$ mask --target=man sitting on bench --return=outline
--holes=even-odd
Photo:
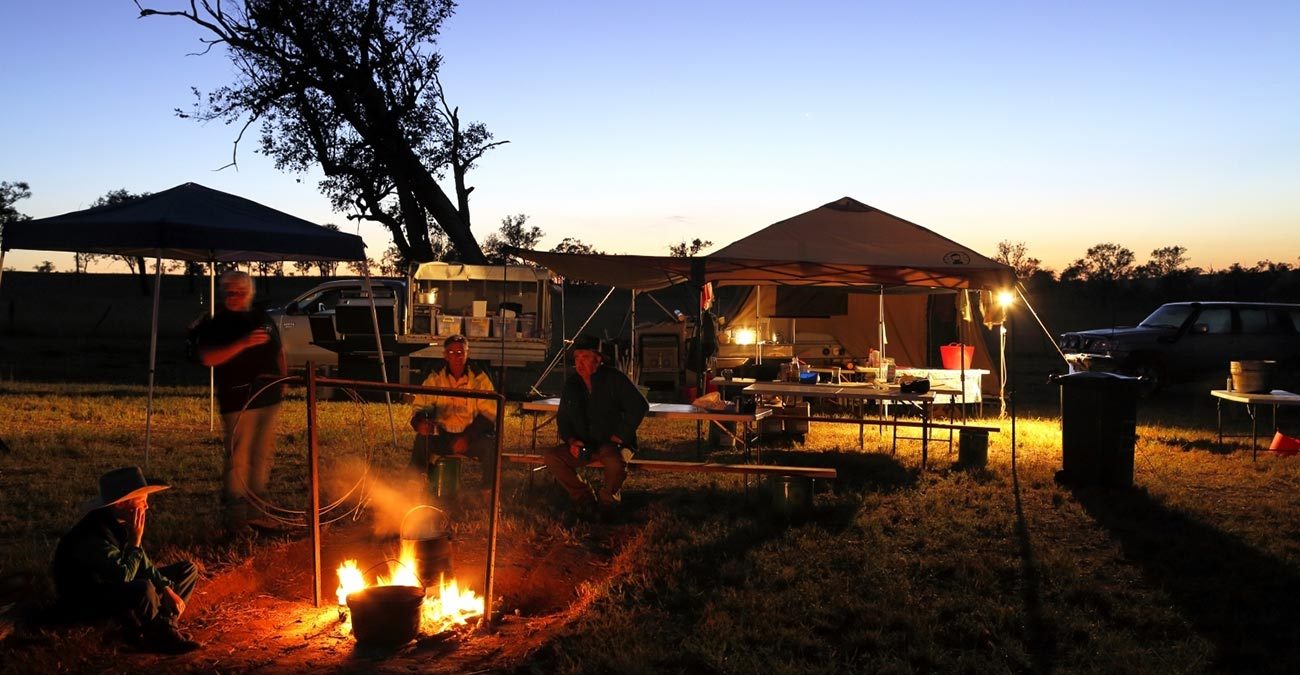
[[[493,400],[419,394],[412,401],[416,409],[410,424],[417,434],[412,450],[411,467],[420,478],[426,477],[431,456],[470,456],[479,459],[482,465],[483,491],[486,500],[495,471],[495,440],[496,406]],[[429,387],[489,391],[495,391],[488,375],[468,363],[469,348],[467,339],[461,335],[450,335],[444,342],[444,367],[429,374],[422,384]]]
[[[598,506],[602,513],[610,513],[620,500],[620,490],[627,474],[627,464],[637,446],[636,430],[650,408],[646,399],[626,375],[617,369],[603,365],[599,340],[593,336],[581,335],[573,342],[574,372],[564,384],[557,413],[557,429],[562,443],[545,453],[546,466],[565,489],[580,511],[590,516]],[[604,466],[604,479],[598,494],[577,474],[576,469],[599,460]]]

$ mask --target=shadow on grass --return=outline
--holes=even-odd
[[[1046,673],[1054,671],[1056,659],[1056,643],[1044,617],[1040,592],[1041,584],[1040,566],[1032,542],[1024,512],[1018,467],[1014,453],[1012,459],[1012,476],[1015,516],[1015,538],[1020,550],[1022,585],[1022,600],[1025,610],[1025,642],[1033,664],[1033,672]]]
[[[1231,672],[1300,672],[1300,608],[1295,601],[1300,595],[1300,578],[1295,569],[1232,536],[1162,505],[1142,490],[1108,490],[1097,488],[1075,488],[1075,496],[1092,517],[1122,543],[1125,557],[1140,566],[1146,579],[1165,591],[1196,630],[1216,646],[1215,670]]]

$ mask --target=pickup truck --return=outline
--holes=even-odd
[[[1062,335],[1060,345],[1071,370],[1103,371],[1145,377],[1153,390],[1165,384],[1213,375],[1227,377],[1230,362],[1236,360],[1276,360],[1284,373],[1294,370],[1300,355],[1300,305],[1292,304],[1206,301],[1169,303],[1161,306],[1136,326],[1071,332]]]
[[[448,334],[459,333],[468,336],[472,358],[496,366],[524,366],[546,362],[551,336],[549,275],[545,270],[521,266],[482,266],[453,263],[423,263],[412,269],[405,280],[372,279],[381,336],[399,345],[415,367],[425,360],[442,358],[442,344]],[[302,369],[308,361],[325,366],[338,366],[339,353],[317,346],[313,341],[324,339],[373,353],[373,325],[369,300],[361,278],[323,282],[281,307],[269,311],[280,332],[289,369]]]

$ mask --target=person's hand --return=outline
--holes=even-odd
[[[186,602],[176,593],[172,587],[169,586],[164,589],[164,593],[161,599],[163,605],[171,611],[176,617],[180,617],[184,612],[186,608]]]
[[[452,443],[451,448],[452,453],[458,455],[463,455],[469,450],[469,441],[467,437],[463,435],[459,435]]]
[[[582,443],[577,440],[569,441],[569,449],[570,453],[575,459],[579,458],[584,447]]]
[[[270,341],[270,335],[265,328],[259,328],[249,333],[245,338],[245,348],[255,347],[266,343]]]
[[[128,539],[134,547],[140,548],[141,546],[146,520],[145,515],[147,509],[137,507],[132,510],[130,518],[126,524],[127,533]]]
[[[417,415],[411,419],[411,425],[417,434],[423,436],[433,435],[436,428],[435,422],[429,417],[422,415]]]

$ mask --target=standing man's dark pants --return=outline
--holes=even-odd
[[[436,435],[416,435],[412,450],[411,469],[420,475],[426,475],[432,456],[452,456],[452,446],[458,438],[464,437],[468,439],[468,448],[464,456],[476,458],[481,464],[484,489],[489,489],[495,474],[497,442],[495,434],[485,432],[481,429],[476,429],[477,424],[473,424],[462,433],[452,433],[444,431]]]
[[[597,501],[603,506],[609,506],[618,502],[621,487],[627,476],[627,462],[632,456],[631,450],[610,444],[601,445],[587,460],[573,457],[566,442],[548,450],[545,454],[545,462],[548,469],[554,477],[564,488],[575,503],[588,504]],[[604,468],[604,475],[599,494],[594,494],[592,489],[577,473],[576,469],[587,465],[595,461],[600,461]]]

